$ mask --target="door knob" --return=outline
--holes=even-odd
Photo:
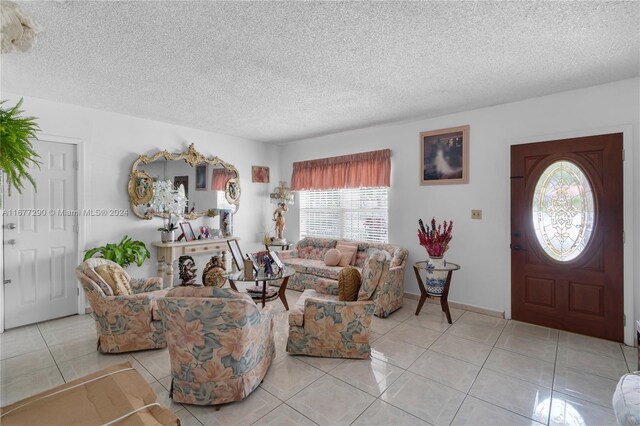
[[[9,245],[13,245],[12,246],[16,244],[16,243],[15,239],[11,239],[6,241],[5,240],[5,244]]]
[[[9,229],[11,230],[16,228],[16,224],[14,223],[9,223],[5,225],[4,224],[4,228]]]
[[[518,244],[513,245],[512,243],[511,247],[513,250],[518,251],[529,251],[525,249],[520,245]]]

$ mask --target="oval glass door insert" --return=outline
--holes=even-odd
[[[580,167],[571,161],[562,160],[553,163],[544,170],[537,183],[533,194],[532,211],[532,217],[533,225],[537,239],[544,252],[554,260],[565,262],[572,260],[579,256],[585,248],[592,234],[595,221],[594,200],[592,189],[587,177]]]

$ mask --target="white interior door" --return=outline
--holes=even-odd
[[[26,185],[20,194],[13,190],[10,197],[5,191],[4,218],[4,279],[5,329],[69,315],[77,312],[77,281],[73,270],[77,261],[77,175],[77,145],[43,141],[36,141],[33,146],[40,155],[41,167],[29,170],[37,185],[37,191],[30,185]]]

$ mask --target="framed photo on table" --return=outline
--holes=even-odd
[[[196,240],[196,237],[190,223],[188,222],[181,222],[180,225],[182,231],[185,238],[185,242],[186,240],[187,242]]]
[[[284,264],[278,256],[276,252],[274,251],[269,251],[269,255],[273,261],[279,269],[279,271],[282,271],[283,270],[285,265]]]
[[[243,256],[239,244],[237,240],[228,240],[227,242],[234,262],[238,270],[242,271],[244,267]]]
[[[420,133],[420,185],[453,184],[465,184],[469,182],[469,125],[464,126],[428,131]]]

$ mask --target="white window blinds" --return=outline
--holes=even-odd
[[[300,237],[314,237],[335,238],[384,243],[388,242],[388,188],[384,187],[373,188],[300,191]]]

